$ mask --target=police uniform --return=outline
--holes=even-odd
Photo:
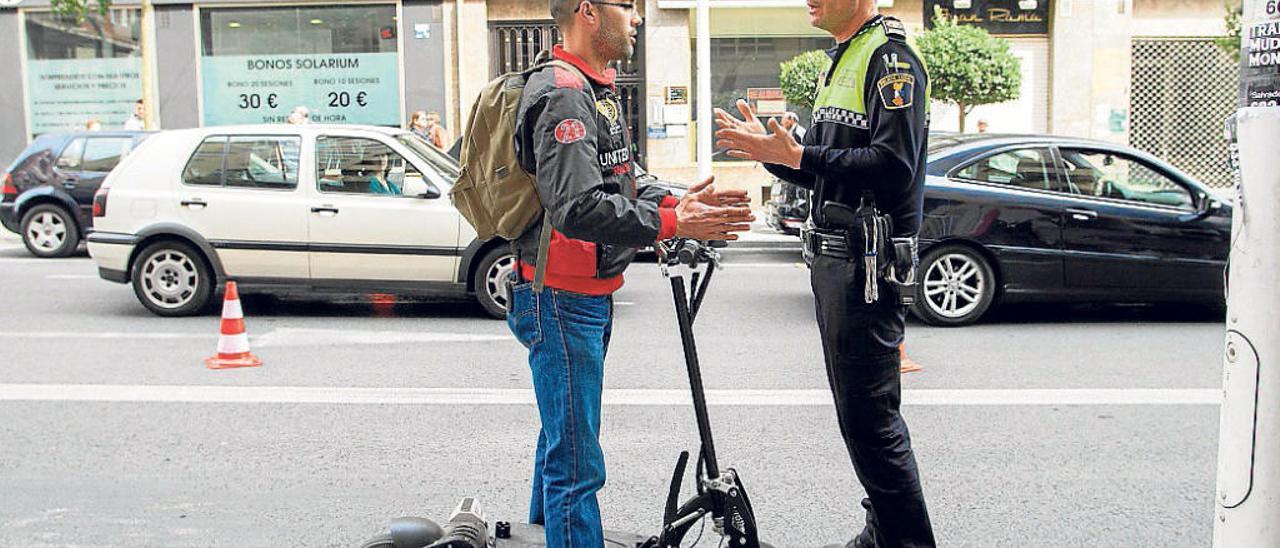
[[[827,52],[834,61],[820,83],[811,126],[803,136],[804,154],[798,170],[778,165],[765,166],[776,176],[812,190],[816,234],[834,235],[843,229],[824,217],[822,205],[830,201],[856,208],[865,200],[892,219],[892,237],[907,238],[917,236],[922,216],[929,103],[928,80],[921,59],[907,42],[904,26],[896,19],[878,16],[867,22],[852,38]],[[841,431],[857,475],[867,493],[867,526],[854,542],[858,546],[935,546],[934,539],[907,428],[899,412],[901,396],[898,347],[903,339],[906,310],[898,301],[898,287],[886,281],[852,239],[843,251],[819,246],[810,273],[829,381],[834,395]],[[869,299],[878,284],[878,297]]]

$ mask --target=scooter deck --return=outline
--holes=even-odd
[[[546,546],[543,526],[518,523],[511,523],[511,538],[495,540],[495,548],[542,548]],[[650,537],[632,534],[606,530],[604,548],[635,548],[637,544],[645,541]],[[772,545],[761,542],[760,548],[773,548]],[[707,535],[711,535],[711,531],[707,531]]]
[[[546,546],[544,531],[542,526],[519,523],[511,523],[511,538],[501,539],[495,539],[495,548],[541,548]],[[635,548],[638,543],[645,541],[650,537],[605,530],[605,548]]]

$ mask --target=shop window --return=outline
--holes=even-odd
[[[354,6],[308,6],[236,8],[209,8],[200,10],[204,125],[284,123],[297,107],[307,108],[311,122],[368,124],[398,126],[401,122],[398,43],[395,30],[397,24],[395,4],[373,4]]]
[[[721,108],[737,116],[736,102],[740,99],[748,100],[753,89],[759,97],[772,97],[780,85],[779,77],[781,64],[802,53],[815,50],[826,50],[835,44],[829,37],[753,37],[711,38],[711,81],[713,108]],[[812,110],[788,104],[785,110],[797,113],[802,126],[808,126]],[[726,156],[725,151],[716,149],[714,153],[714,161],[740,161]],[[693,89],[697,89],[697,72],[696,65],[693,69]],[[697,113],[696,98],[692,111]],[[771,99],[770,104],[779,104]],[[758,106],[758,102],[753,102],[753,107]],[[677,123],[669,120],[668,124]]]
[[[33,135],[84,129],[89,122],[96,121],[104,128],[119,128],[130,118],[136,101],[141,97],[139,35],[140,17],[138,9],[111,9],[105,14],[91,13],[82,21],[44,11],[25,12],[27,105]]]

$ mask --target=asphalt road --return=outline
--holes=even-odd
[[[519,521],[526,511],[537,419],[523,352],[505,327],[468,302],[374,304],[367,296],[246,297],[247,326],[263,368],[211,372],[201,363],[217,344],[217,317],[162,319],[145,312],[128,287],[98,280],[90,259],[33,260],[7,235],[0,251],[0,546],[354,546],[398,515],[421,515],[442,521],[461,496],[478,496],[492,519]],[[937,535],[942,546],[1204,546],[1211,540],[1223,324],[1212,312],[1176,308],[1028,306],[1000,310],[981,325],[951,330],[910,324],[907,351],[925,370],[904,377],[909,422]],[[840,441],[826,388],[806,271],[793,251],[730,251],[698,319],[697,334],[720,460],[742,473],[767,541],[783,548],[846,540],[862,523],[854,509],[862,495]],[[607,528],[643,533],[657,531],[668,478],[679,450],[696,448],[696,432],[668,287],[653,264],[637,264],[617,297],[617,319],[607,367],[603,441],[611,478],[600,496]]]

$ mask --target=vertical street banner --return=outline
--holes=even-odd
[[[1246,4],[1242,29],[1243,41],[1241,59],[1240,106],[1280,107],[1280,0],[1261,0]]]
[[[206,56],[202,58],[203,121],[206,126],[241,124],[285,123],[288,115],[296,106],[306,106],[312,123],[400,125],[401,115],[399,90],[398,53],[340,54]]]
[[[141,62],[139,57],[120,57],[116,58],[87,59],[28,60],[27,76],[31,129],[33,134],[84,129],[87,122],[92,119],[98,120],[104,129],[119,129],[133,113],[134,103],[141,98]]]

